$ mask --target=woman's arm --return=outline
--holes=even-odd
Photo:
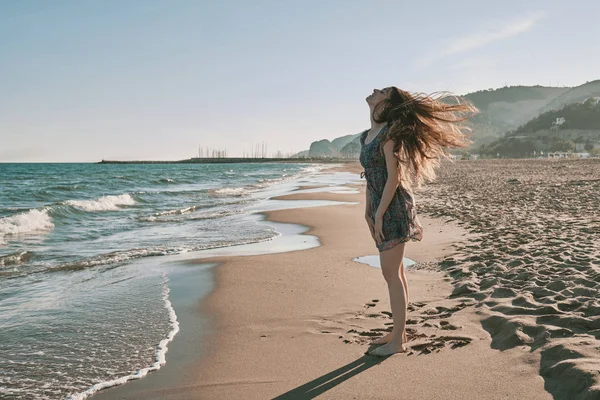
[[[399,162],[393,152],[394,144],[392,140],[388,140],[384,145],[384,151],[387,173],[387,178],[379,205],[375,217],[383,218],[384,215],[392,199],[399,184],[399,177],[397,167]]]
[[[383,217],[392,199],[399,184],[399,176],[397,168],[398,161],[393,152],[394,145],[393,140],[388,140],[383,147],[385,157],[387,173],[387,178],[379,205],[375,215],[375,236],[378,243],[381,243],[385,238],[382,231],[382,225]]]
[[[372,218],[371,213],[370,215],[371,205],[369,191],[368,186],[367,186],[365,191],[366,195],[366,203],[365,214],[365,218]]]
[[[366,188],[366,200],[365,219],[368,225],[370,233],[374,240],[377,241],[375,233],[375,223],[373,218],[371,214],[371,203],[370,199],[368,185]]]

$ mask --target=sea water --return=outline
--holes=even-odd
[[[168,344],[179,331],[177,316],[169,300],[169,269],[163,261],[175,255],[237,247],[242,244],[266,242],[278,236],[276,224],[262,223],[256,212],[293,206],[269,199],[303,185],[318,184],[330,186],[332,191],[348,192],[342,185],[355,179],[355,174],[318,174],[323,165],[295,163],[249,163],[245,164],[0,164],[0,398],[83,399],[100,388],[141,376],[164,365]]]

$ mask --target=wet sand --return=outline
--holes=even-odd
[[[561,279],[579,298],[593,289],[594,276],[587,276],[599,267],[592,243],[597,232],[598,212],[587,221],[563,227],[564,243],[570,243],[577,231],[581,254],[570,248],[569,261],[588,261],[576,268],[547,264],[547,253],[556,246],[545,245],[545,225],[560,226],[556,219],[539,219],[537,231],[496,231],[494,216],[504,220],[512,209],[528,225],[528,215],[506,196],[518,196],[532,168],[528,163],[521,169],[504,161],[487,163],[483,161],[445,164],[438,181],[417,192],[416,197],[425,232],[424,241],[407,243],[405,256],[418,262],[407,269],[409,296],[407,327],[409,351],[384,358],[365,355],[371,339],[392,329],[387,287],[379,269],[351,260],[355,257],[378,254],[363,217],[364,213],[364,183],[356,186],[361,194],[303,193],[279,198],[356,201],[361,203],[266,212],[268,220],[301,224],[311,227],[307,234],[318,236],[321,246],[307,250],[257,256],[204,258],[199,263],[215,262],[216,289],[198,306],[198,312],[209,316],[211,331],[202,333],[205,339],[201,357],[189,365],[178,365],[181,372],[177,377],[160,375],[162,370],[141,380],[101,393],[98,398],[126,399],[268,399],[348,398],[373,399],[512,399],[591,398],[593,379],[583,379],[579,371],[594,364],[592,352],[576,357],[599,343],[588,330],[584,337],[573,331],[584,323],[599,323],[597,317],[580,315],[597,301],[588,297],[575,311],[563,310],[556,304],[544,303],[537,295],[553,291],[548,272],[557,273],[569,268],[579,272],[573,286]],[[556,322],[569,322],[560,332],[572,331],[573,336],[552,337],[535,330],[548,330]],[[525,253],[514,253],[516,241],[529,238],[542,240],[531,244]],[[571,349],[572,363],[560,366],[561,349]],[[565,390],[583,390],[588,396],[568,397]],[[342,166],[343,171],[360,172],[359,164]],[[580,183],[569,186],[579,194],[586,193]],[[177,368],[178,360],[167,355],[167,365]],[[542,350],[554,340],[558,350]],[[190,343],[190,352],[198,352],[199,343]],[[556,303],[575,304],[567,299],[554,299]],[[585,204],[584,200],[571,200],[571,204]],[[550,337],[542,344],[540,337]]]

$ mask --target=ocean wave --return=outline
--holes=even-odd
[[[56,185],[58,186],[49,187],[48,190],[70,191],[72,191],[80,189],[84,189],[87,187],[84,185]]]
[[[208,192],[210,195],[217,196],[235,196],[237,197],[242,196],[249,193],[250,191],[247,186],[245,187],[230,187],[214,189],[209,189]]]
[[[180,215],[193,212],[194,211],[199,208],[201,208],[198,206],[191,206],[186,208],[180,209],[170,210],[162,212],[159,212],[154,214],[155,216],[176,215]]]
[[[162,297],[169,316],[169,321],[171,325],[171,329],[167,336],[157,345],[156,352],[155,361],[151,366],[141,369],[135,373],[112,380],[98,383],[92,386],[83,392],[72,395],[68,398],[71,400],[83,400],[101,390],[126,383],[128,381],[142,378],[150,372],[155,371],[159,369],[166,364],[166,354],[168,350],[168,344],[172,341],[174,337],[180,330],[179,325],[175,311],[169,299],[170,290],[167,284],[168,280],[166,273],[163,272],[163,279],[162,283],[163,289]]]
[[[163,184],[173,183],[174,181],[173,179],[167,178],[162,178],[155,181],[154,182],[154,183]]]
[[[276,178],[263,178],[259,179],[256,183],[249,185],[252,188],[258,189],[262,189],[275,184],[285,182],[287,177],[288,179],[286,180],[290,180],[294,177],[289,177],[285,174],[283,174],[282,177]]]
[[[170,210],[156,213],[154,215],[150,216],[139,217],[138,220],[144,222],[178,222],[184,219],[181,216],[194,212],[203,206],[191,206],[186,208]]]
[[[119,210],[121,206],[127,206],[134,205],[137,203],[130,194],[123,194],[121,195],[112,195],[104,196],[94,200],[67,200],[65,203],[74,207],[87,211],[112,211]]]
[[[233,210],[222,210],[204,213],[199,215],[197,215],[191,218],[188,219],[192,220],[196,220],[213,219],[222,218],[228,216],[237,214],[246,213],[246,211],[241,209],[237,209]]]
[[[0,243],[5,242],[4,238],[9,235],[29,234],[32,233],[48,231],[54,229],[54,225],[46,210],[31,209],[27,212],[22,213],[8,217],[0,218]]]
[[[138,249],[133,249],[102,254],[89,258],[49,268],[50,271],[73,271],[98,266],[116,264],[135,259],[146,257],[178,254],[190,250],[186,248],[136,248]]]
[[[255,243],[270,240],[279,235],[273,234],[268,237],[245,240],[212,242],[213,243],[187,247],[169,247],[141,248],[114,252],[102,254],[89,258],[73,262],[52,267],[45,270],[47,272],[74,271],[93,267],[117,264],[140,258],[147,257],[170,255],[174,255],[193,251],[197,251]]]
[[[327,165],[321,164],[310,164],[310,165],[300,168],[302,175],[307,174],[319,172],[324,169],[325,169],[341,165],[344,165],[342,164],[331,164]]]
[[[141,217],[138,220],[145,222],[162,223],[203,220],[216,219],[246,212],[240,209],[236,209],[234,210],[223,210],[192,214],[188,213],[174,213]]]
[[[242,187],[230,187],[209,189],[208,192],[211,195],[220,197],[223,196],[240,197],[255,192],[259,190],[275,184],[283,182],[287,180],[294,179],[286,174],[282,174],[281,177],[271,178],[262,178],[258,179],[255,183],[251,183],[246,185]]]
[[[26,263],[30,260],[34,253],[26,251],[20,251],[22,252],[17,252],[2,256],[0,256],[0,267],[9,266],[14,266]]]
[[[292,181],[302,176],[310,175],[310,174],[318,172],[327,166],[315,165],[302,167],[301,170],[293,174],[288,173],[287,169],[282,170],[279,176],[267,178],[259,178],[254,182],[241,187],[230,187],[209,189],[208,191],[210,195],[217,197],[224,197],[228,196],[233,197],[239,197],[251,194],[271,186],[282,183]],[[252,174],[244,174],[244,176],[252,176]]]

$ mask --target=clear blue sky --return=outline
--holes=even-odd
[[[368,109],[364,99],[376,87],[394,85],[411,91],[428,92],[446,89],[460,94],[507,85],[577,85],[600,78],[600,1],[509,0],[497,1],[355,1],[347,0],[257,1],[156,1],[152,0],[52,1],[0,0],[0,161],[97,161],[101,159],[182,159],[196,155],[198,145],[228,149],[230,156],[240,156],[258,143],[267,142],[269,155],[279,149],[283,152],[306,150],[312,141],[356,133],[369,126]]]

